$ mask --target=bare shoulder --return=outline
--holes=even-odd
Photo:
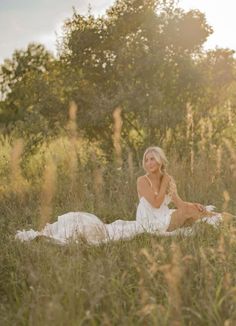
[[[137,179],[137,185],[138,189],[145,188],[149,187],[148,186],[148,183],[146,178],[143,174],[143,176],[139,176]]]
[[[146,180],[145,175],[142,176],[139,176],[137,179],[137,184],[144,183],[145,182],[146,184],[145,178]]]

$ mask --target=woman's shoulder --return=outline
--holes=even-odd
[[[142,188],[146,187],[150,185],[152,188],[152,183],[148,177],[146,176],[148,175],[141,175],[143,176],[139,176],[137,179],[137,186],[138,188]]]
[[[142,175],[138,177],[137,178],[137,184],[139,182],[143,182],[143,180],[146,180],[146,175]]]

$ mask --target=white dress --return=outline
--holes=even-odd
[[[117,220],[109,224],[103,223],[96,215],[86,212],[70,212],[59,216],[57,221],[51,224],[47,223],[45,227],[40,231],[36,231],[32,229],[27,231],[23,230],[16,233],[15,238],[24,241],[28,241],[40,236],[44,236],[54,241],[59,244],[65,244],[71,241],[76,241],[77,243],[79,237],[83,237],[89,244],[98,244],[116,240],[129,239],[141,233],[149,233],[164,236],[170,236],[178,234],[190,235],[193,234],[194,228],[190,227],[180,228],[174,231],[170,232],[167,231],[171,218],[171,214],[176,209],[171,209],[167,206],[171,201],[171,197],[166,194],[164,200],[159,208],[154,208],[144,197],[140,197],[136,213],[136,220],[129,221],[123,220]],[[200,220],[216,226],[217,226],[222,218],[221,214],[217,214],[210,218],[206,217]],[[214,206],[210,205],[205,207],[209,211],[213,210]],[[151,187],[152,187],[151,181],[149,179]]]

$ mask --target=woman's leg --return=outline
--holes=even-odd
[[[198,207],[190,206],[186,206],[188,207],[179,208],[174,211],[171,215],[171,219],[170,224],[167,230],[169,232],[181,227],[190,226],[197,220],[204,217],[211,217],[219,213],[215,212],[203,211],[199,211]]]

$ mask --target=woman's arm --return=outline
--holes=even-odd
[[[159,193],[157,194],[159,195],[155,195],[153,190],[150,186],[148,182],[144,176],[139,177],[137,180],[137,190],[140,196],[145,198],[153,207],[158,208],[159,208],[164,200],[167,189],[169,183],[170,177],[167,175],[165,175],[162,179],[162,180]]]
[[[178,194],[177,189],[177,187],[175,181],[173,177],[171,177],[170,185],[170,189],[169,189],[172,201],[178,209],[179,208],[185,206],[193,205],[197,207],[200,211],[204,211],[205,209],[206,208],[202,205],[198,203],[193,203],[185,201],[182,200]]]
[[[179,208],[183,206],[183,205],[187,203],[188,202],[183,201],[178,194],[177,189],[177,188],[174,178],[171,176],[169,187],[169,191],[172,201],[178,209]]]

